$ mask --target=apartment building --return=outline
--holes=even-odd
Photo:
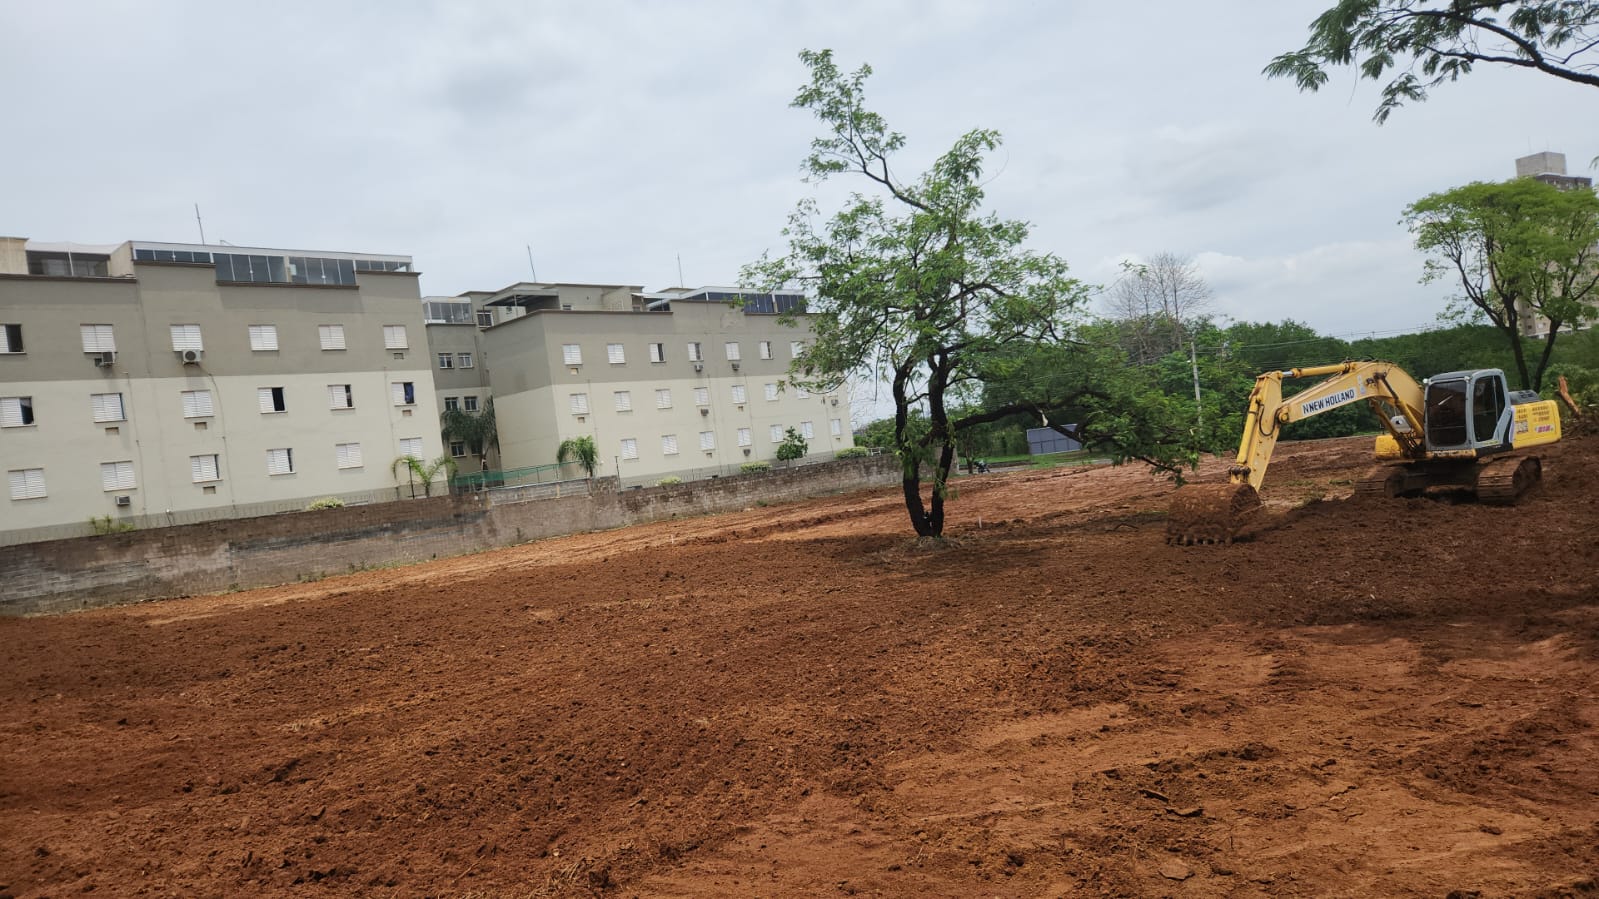
[[[1585,176],[1567,174],[1565,154],[1547,151],[1516,158],[1515,165],[1517,178],[1532,178],[1543,182],[1563,191],[1581,190],[1594,191],[1593,180]],[[1520,333],[1527,337],[1542,338],[1547,337],[1551,321],[1528,308],[1517,308]],[[1599,310],[1594,310],[1594,314],[1562,325],[1569,330],[1582,330],[1592,326],[1599,318]]]
[[[771,460],[789,427],[806,437],[812,457],[825,458],[853,444],[847,385],[814,394],[789,383],[788,367],[810,333],[803,325],[803,294],[708,288],[647,292],[635,285],[519,283],[498,291],[426,299],[429,349],[438,362],[440,404],[493,395],[498,423],[501,467],[511,469],[553,463],[561,442],[580,435],[594,438],[600,457],[600,475],[618,475],[624,482],[643,483],[671,475],[694,477],[736,472],[745,461]],[[800,327],[781,325],[779,313],[798,311]],[[473,354],[470,375],[458,367],[462,352]]]
[[[89,247],[0,237],[0,466],[8,480],[0,532],[41,537],[82,533],[91,517],[144,527],[301,508],[319,497],[336,496],[355,503],[408,496],[411,486],[391,466],[403,454],[431,460],[443,452],[417,278],[408,256],[141,242]]]

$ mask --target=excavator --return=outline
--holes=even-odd
[[[1355,402],[1367,402],[1385,427],[1374,447],[1378,465],[1356,484],[1356,495],[1391,497],[1419,495],[1429,487],[1450,487],[1469,491],[1485,504],[1512,505],[1541,480],[1541,460],[1525,450],[1561,440],[1560,418],[1556,404],[1529,390],[1509,390],[1503,370],[1487,369],[1447,372],[1418,382],[1396,364],[1380,361],[1348,361],[1341,363],[1267,372],[1258,376],[1248,402],[1243,436],[1226,484],[1186,486],[1176,492],[1167,517],[1167,543],[1231,543],[1246,520],[1260,508],[1259,491],[1282,427]],[[1324,377],[1322,381],[1284,400],[1283,380]]]

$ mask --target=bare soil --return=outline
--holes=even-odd
[[[21,896],[461,895],[774,896],[1576,896],[1599,892],[1599,438],[1582,438],[1546,453],[1544,487],[1515,508],[1488,508],[1446,496],[1385,502],[1349,499],[1370,448],[1363,439],[1283,445],[1263,491],[1265,510],[1233,546],[1167,547],[1161,529],[1171,487],[1137,467],[999,473],[963,479],[943,547],[911,541],[895,491],[867,493],[554,540],[474,556],[299,585],[0,624],[0,893]]]

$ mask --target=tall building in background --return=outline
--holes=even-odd
[[[1542,181],[1561,190],[1594,190],[1592,178],[1567,174],[1565,154],[1546,151],[1519,158],[1515,162],[1517,178],[1527,177]],[[1530,311],[1518,309],[1518,322],[1521,333],[1525,336],[1543,338],[1549,330],[1549,320]],[[1583,320],[1566,323],[1572,330],[1580,330],[1592,326],[1599,313]]]
[[[90,246],[0,238],[0,464],[8,490],[0,506],[0,542],[82,533],[89,518],[140,528],[297,509],[330,495],[352,503],[407,498],[415,487],[391,469],[401,455],[433,460],[443,452],[417,276],[409,256],[140,242]]]
[[[699,477],[736,473],[744,462],[770,460],[790,427],[807,439],[809,458],[824,459],[853,444],[847,383],[814,395],[789,383],[788,366],[810,336],[802,293],[771,293],[730,288],[673,289],[648,293],[638,286],[520,282],[498,291],[425,299],[429,351],[438,364],[439,405],[495,402],[500,446],[498,465],[510,470],[552,464],[563,440],[592,436],[599,452],[601,475],[618,475],[625,484],[649,483],[665,476]],[[782,325],[779,315],[796,312],[799,326]],[[463,354],[473,362],[470,370],[461,369]],[[471,448],[457,445],[450,451],[464,455]]]

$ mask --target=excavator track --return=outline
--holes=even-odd
[[[1507,506],[1513,505],[1541,481],[1541,461],[1536,457],[1517,458],[1513,457],[1493,460],[1482,466],[1478,473],[1475,490],[1478,500],[1484,504]]]
[[[1371,469],[1355,484],[1354,495],[1362,498],[1369,497],[1383,499],[1390,499],[1400,495],[1405,481],[1404,472],[1394,465],[1382,464]]]
[[[1209,544],[1230,544],[1247,518],[1261,507],[1258,494],[1248,483],[1218,485],[1191,485],[1178,490],[1174,495],[1167,517],[1166,543],[1176,545]]]

